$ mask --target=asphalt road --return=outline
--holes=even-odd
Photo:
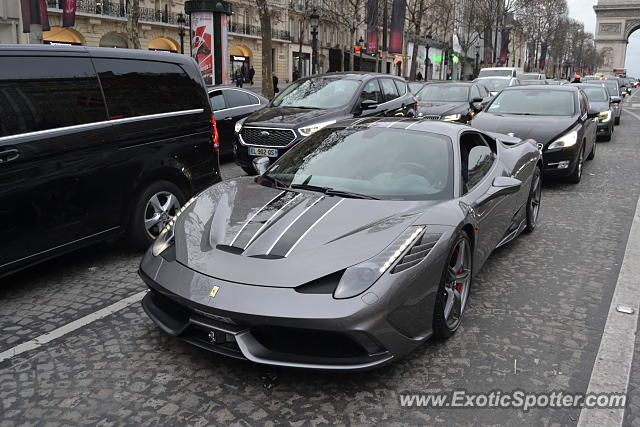
[[[580,393],[587,389],[623,256],[640,189],[640,94],[636,105],[628,104],[639,116],[624,115],[612,141],[598,143],[596,159],[587,164],[582,183],[576,185],[547,181],[544,188],[539,229],[494,252],[481,272],[476,275],[463,325],[451,340],[427,342],[410,356],[390,366],[371,372],[339,375],[286,369],[273,369],[209,354],[161,333],[136,304],[87,325],[38,348],[0,362],[0,426],[28,424],[155,425],[188,425],[225,424],[248,425],[346,423],[354,424],[499,425],[576,425],[580,409],[534,409],[527,412],[515,409],[451,408],[432,409],[402,408],[399,403],[400,392],[419,393],[463,389],[474,392],[523,390],[531,393],[558,390]],[[121,241],[88,248],[0,280],[0,353],[146,289],[135,273],[141,254],[128,249]],[[640,357],[637,350],[631,377],[625,424],[640,425]],[[243,174],[233,163],[222,166],[225,179]]]

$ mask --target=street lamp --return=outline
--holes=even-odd
[[[429,77],[429,51],[430,47],[433,43],[432,34],[430,33],[426,35],[425,42],[426,46],[425,63],[425,67],[424,80],[427,81],[429,80],[428,75]]]
[[[180,38],[180,53],[184,55],[184,43],[185,29],[185,25],[186,21],[183,14],[179,13],[177,17],[178,30],[178,34]]]
[[[476,51],[475,56],[475,76],[477,77],[479,73],[479,68],[478,70],[479,62],[479,52],[480,46],[478,45],[475,46]]]
[[[358,71],[362,71],[362,53],[364,46],[364,41],[362,36],[361,36],[358,42],[358,46],[360,47],[359,56],[359,67]]]
[[[317,40],[319,21],[320,17],[316,8],[315,7],[309,17],[311,29],[312,39],[312,74],[317,74],[318,58],[318,38]]]

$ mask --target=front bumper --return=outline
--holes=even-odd
[[[543,150],[543,173],[548,176],[557,176],[561,177],[568,176],[573,172],[578,162],[578,144],[572,147],[549,150]]]
[[[361,296],[336,301],[331,294],[311,294],[301,293],[292,288],[278,288],[247,285],[224,281],[201,274],[175,261],[168,261],[161,256],[155,258],[148,252],[141,264],[139,274],[151,290],[141,302],[147,315],[165,332],[204,349],[228,356],[268,365],[325,370],[348,371],[366,370],[386,364],[408,353],[432,335],[433,309],[437,289],[442,272],[439,263],[424,261],[426,268],[403,271],[419,282],[421,286],[403,286],[408,278],[380,280]],[[392,295],[384,295],[384,289],[395,289]],[[214,297],[209,296],[214,286],[219,287]],[[431,252],[438,255],[438,244]]]

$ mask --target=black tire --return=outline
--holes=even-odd
[[[162,180],[160,181],[155,181],[147,185],[136,197],[134,206],[128,229],[128,236],[133,246],[141,250],[146,250],[155,239],[164,226],[186,201],[185,196],[178,186],[171,182]],[[175,196],[176,202],[171,204],[165,213],[149,231],[145,225],[145,219],[150,215],[153,208],[152,197],[157,196],[161,203],[165,201],[169,203],[168,195]]]
[[[255,169],[253,167],[249,166],[242,166],[241,168],[247,175],[252,176],[257,175],[257,173]]]
[[[444,267],[434,306],[433,321],[433,330],[434,336],[440,339],[446,339],[452,336],[456,331],[461,323],[465,307],[468,300],[469,292],[472,281],[473,249],[468,235],[463,231],[458,231],[453,244],[449,250],[449,255]],[[468,256],[468,280],[466,286],[466,293],[463,301],[460,306],[461,307],[460,314],[452,324],[445,316],[445,309],[447,304],[448,294],[446,289],[450,283],[454,283],[454,287],[458,284],[451,281],[453,277],[450,272],[452,270],[450,265],[454,255],[456,248],[459,248],[460,241],[464,243],[468,249],[468,254],[464,256],[466,260]],[[450,315],[453,314],[450,309]]]
[[[525,233],[532,233],[536,227],[539,215],[539,209],[541,200],[542,186],[542,175],[540,167],[536,166],[533,176],[530,192],[527,200],[526,213],[526,226],[524,230]]]
[[[595,158],[596,150],[596,141],[594,141],[591,152],[590,153],[586,160],[592,160]]]
[[[575,166],[571,174],[567,178],[568,183],[578,184],[581,180],[584,163],[584,144],[582,144],[578,157],[578,162]]]

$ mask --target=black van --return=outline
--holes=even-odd
[[[252,164],[253,159],[265,156],[274,159],[283,155],[290,147],[323,127],[344,119],[359,117],[384,116],[410,117],[416,116],[416,98],[408,89],[406,81],[402,78],[386,74],[351,72],[341,72],[312,76],[300,79],[288,86],[274,98],[268,106],[237,122],[235,129],[234,151],[237,164],[248,174],[256,174]]]
[[[194,194],[220,180],[215,126],[204,82],[194,61],[184,55],[135,50],[55,46],[0,45],[0,276],[40,261],[101,240],[112,239],[126,232],[138,247],[147,247],[176,211]]]

